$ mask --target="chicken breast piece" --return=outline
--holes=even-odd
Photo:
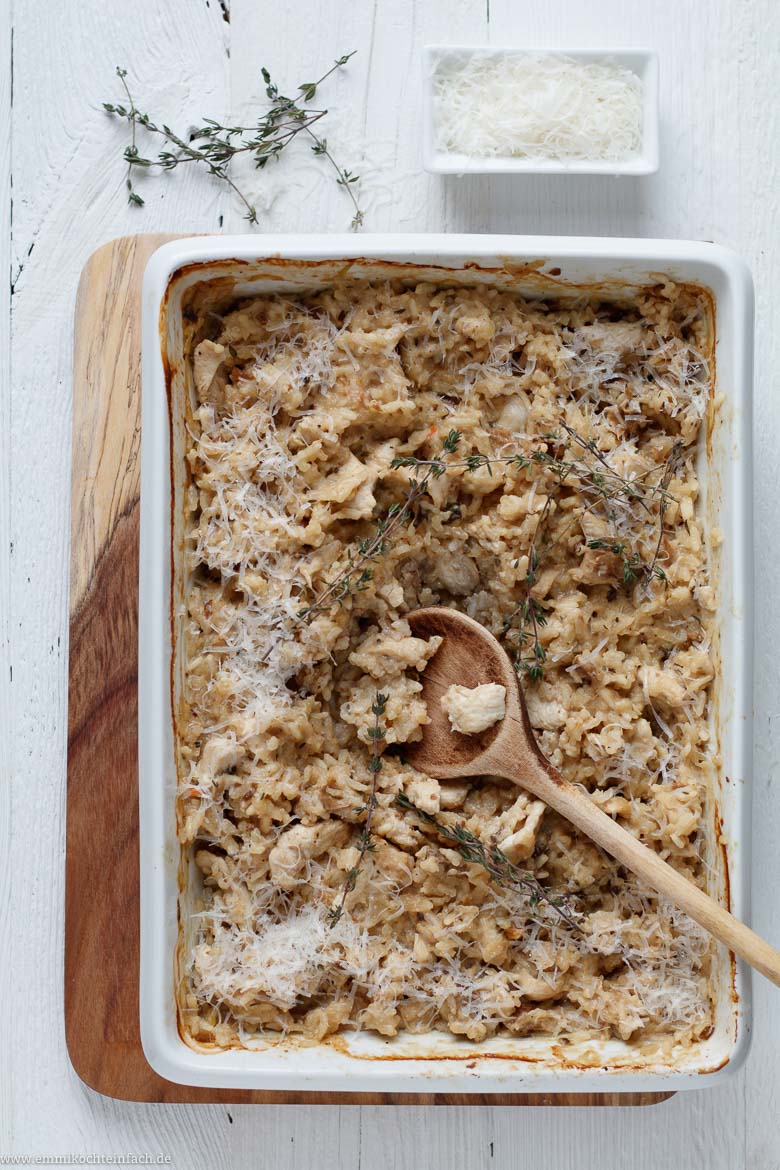
[[[228,352],[226,347],[209,340],[204,340],[195,349],[193,355],[193,372],[196,391],[198,398],[202,403],[219,401],[224,388],[225,380],[218,377]]]
[[[347,827],[342,821],[331,820],[311,826],[297,824],[283,832],[268,855],[272,881],[281,888],[287,890],[295,887],[303,880],[306,863],[309,859],[318,857],[330,850],[335,845],[342,844],[349,834]]]
[[[469,688],[455,684],[449,687],[441,697],[441,704],[449,719],[452,729],[463,734],[475,734],[485,730],[503,718],[506,712],[506,689],[503,685],[490,683]]]

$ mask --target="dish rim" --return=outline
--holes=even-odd
[[[542,260],[551,265],[582,262],[602,265],[601,280],[621,280],[621,263],[650,273],[677,272],[678,279],[693,279],[678,268],[698,264],[724,285],[716,306],[728,298],[734,333],[729,375],[739,413],[728,432],[739,453],[737,468],[729,481],[737,498],[731,501],[741,522],[732,533],[737,567],[731,572],[741,613],[730,615],[726,624],[738,626],[741,658],[735,673],[735,756],[746,781],[752,768],[752,576],[751,413],[753,291],[749,270],[741,257],[717,245],[678,241],[597,238],[398,234],[369,236],[339,235],[195,237],[172,241],[153,254],[145,271],[142,294],[142,436],[139,625],[139,787],[141,888],[141,956],[140,989],[141,1037],[147,1060],[160,1075],[177,1083],[227,1088],[404,1092],[641,1092],[710,1086],[737,1071],[746,1057],[750,1039],[750,975],[741,962],[736,965],[736,1036],[723,1066],[702,1072],[537,1068],[519,1060],[506,1069],[476,1054],[479,1070],[469,1073],[458,1060],[361,1060],[337,1056],[325,1068],[310,1059],[311,1071],[289,1066],[288,1054],[227,1051],[216,1054],[197,1053],[180,1039],[172,1012],[174,963],[165,950],[167,885],[165,871],[178,844],[165,838],[165,758],[167,659],[163,651],[170,608],[166,553],[170,554],[167,390],[161,350],[161,311],[171,277],[190,264],[284,258],[305,261],[357,258],[415,264],[445,264],[464,258],[483,266],[498,257],[515,264]],[[735,911],[747,921],[749,900],[749,848],[739,848],[729,867]],[[749,842],[750,785],[742,783],[732,828],[741,846]],[[150,507],[149,500],[166,498],[162,506]],[[310,1058],[327,1046],[304,1050]]]
[[[437,43],[424,46],[422,58],[423,76],[423,165],[426,172],[460,176],[481,174],[526,175],[554,175],[647,176],[659,170],[659,58],[656,50],[644,47],[586,48],[444,44]],[[632,159],[620,161],[586,160],[567,161],[550,159],[517,158],[511,156],[477,157],[438,149],[436,144],[433,90],[433,78],[437,61],[448,54],[483,56],[554,54],[588,62],[608,60],[626,66],[639,76],[643,84],[642,143],[639,153]]]

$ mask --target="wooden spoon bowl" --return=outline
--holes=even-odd
[[[479,623],[456,611],[436,607],[415,611],[408,618],[413,635],[426,639],[439,635],[444,640],[421,677],[422,696],[426,703],[430,723],[425,726],[423,740],[405,746],[405,756],[414,767],[437,779],[474,775],[473,764],[479,758],[481,769],[486,754],[497,746],[497,741],[511,734],[511,725],[505,720],[475,735],[464,735],[452,730],[448,717],[440,703],[441,695],[455,681],[469,689],[487,683],[502,684],[507,690],[507,717],[527,717],[516,682],[516,675],[507,656],[495,638]],[[457,636],[453,636],[453,616],[457,627]]]
[[[467,615],[441,606],[414,611],[407,619],[416,637],[441,636],[444,640],[420,677],[430,721],[423,729],[422,740],[407,746],[406,757],[412,766],[436,779],[496,775],[515,782],[552,807],[615,858],[772,981],[780,986],[780,953],[682,875],[597,806],[582,789],[569,782],[543,756],[535,740],[516,672],[501,645],[489,631]],[[453,683],[472,688],[484,683],[496,683],[506,687],[506,713],[503,720],[477,735],[463,735],[453,731],[441,703],[441,696]]]

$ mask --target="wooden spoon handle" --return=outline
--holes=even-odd
[[[539,761],[538,765],[519,766],[508,776],[506,766],[502,770],[503,774],[532,792],[566,818],[611,855],[631,870],[649,886],[665,897],[771,981],[780,987],[780,953],[730,913],[659,857],[656,852],[641,843],[590,800],[586,793],[566,780],[550,766]]]

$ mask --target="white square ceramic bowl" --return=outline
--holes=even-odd
[[[720,526],[725,538],[717,567],[720,672],[714,723],[722,758],[716,797],[724,828],[732,910],[744,920],[748,912],[749,809],[752,739],[752,549],[751,466],[752,284],[743,261],[714,245],[670,241],[492,236],[298,236],[248,236],[183,239],[163,246],[150,260],[143,285],[143,365],[139,651],[139,777],[141,845],[141,1036],[147,1059],[160,1075],[175,1082],[216,1087],[254,1089],[456,1093],[657,1091],[714,1084],[740,1064],[747,1050],[750,1014],[748,973],[719,950],[716,1026],[712,1036],[694,1049],[664,1057],[613,1040],[566,1048],[566,1057],[550,1038],[497,1038],[477,1044],[440,1033],[387,1040],[365,1033],[305,1049],[289,1043],[211,1053],[191,1047],[179,1036],[174,988],[174,967],[179,915],[188,923],[193,874],[181,869],[174,808],[176,781],[171,693],[181,665],[172,659],[172,629],[183,595],[182,573],[171,574],[182,537],[183,395],[189,392],[182,349],[182,294],[197,281],[218,279],[238,295],[319,287],[344,269],[346,258],[356,279],[387,275],[387,264],[413,279],[498,283],[535,296],[565,293],[567,285],[597,283],[601,292],[657,282],[660,273],[706,286],[713,294],[717,317],[717,388],[725,397],[700,462],[705,527]]]
[[[655,51],[643,48],[619,49],[582,49],[441,45],[430,45],[423,49],[423,158],[425,170],[434,173],[463,175],[476,174],[647,175],[656,172],[659,166],[658,57]],[[642,146],[636,156],[621,162],[595,161],[561,161],[509,156],[477,157],[440,150],[436,144],[434,98],[434,74],[443,61],[461,61],[473,56],[494,57],[552,52],[584,63],[609,62],[629,69],[641,78],[643,91]]]

